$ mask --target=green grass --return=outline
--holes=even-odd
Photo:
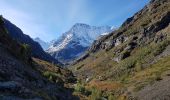
[[[61,77],[59,74],[53,72],[47,71],[43,73],[43,77],[44,76],[49,80],[52,82],[62,81],[58,78]]]
[[[143,64],[148,63],[149,60],[154,58],[156,56],[162,53],[166,48],[169,44],[169,41],[167,40],[162,41],[164,42],[156,43],[152,43],[144,47],[138,48],[134,54],[130,57],[122,61],[120,64],[121,67],[132,68],[136,66],[136,65],[140,66],[140,64]]]
[[[84,85],[83,85],[79,83],[76,84],[74,90],[75,88],[75,92],[79,92],[84,94],[85,90],[85,89]]]
[[[77,83],[74,88],[74,92],[77,92],[84,95],[89,96],[91,93],[92,92],[86,89],[84,84],[78,83]]]
[[[92,93],[89,98],[91,100],[102,100],[102,91],[98,89],[93,87],[91,91],[92,91]]]
[[[162,53],[162,51],[166,49],[166,48],[170,43],[170,41],[166,40],[160,43],[156,46],[154,51],[153,54],[155,56],[160,55],[158,54]]]
[[[170,56],[168,57],[167,57],[163,59],[162,59],[156,63],[147,68],[142,71],[138,72],[133,76],[132,76],[127,79],[129,83],[128,84],[132,86],[133,84],[135,87],[134,92],[135,90],[135,92],[140,90],[144,87],[149,84],[151,85],[156,82],[162,80],[163,74],[164,72],[169,71],[170,71]]]
[[[149,67],[150,63],[154,60],[156,56],[160,54],[165,50],[169,43],[169,41],[167,40],[165,40],[159,43],[154,43],[154,42],[144,46],[145,47],[140,47],[135,49],[132,53],[131,56],[119,62],[116,66],[116,63],[109,71],[105,72],[105,77],[108,79],[120,81],[124,83],[127,83],[127,78],[133,74],[135,72],[139,72],[143,70],[147,67]],[[160,78],[158,76],[154,79],[159,80],[160,80]]]
[[[108,96],[108,100],[117,100],[117,98],[111,94]]]

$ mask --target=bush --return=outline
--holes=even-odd
[[[145,59],[145,57],[151,53],[152,51],[152,47],[150,46],[145,46],[147,47],[139,48],[136,53],[132,56],[131,56],[128,58],[123,60],[119,65],[120,67],[125,68],[134,68],[137,63],[138,65],[142,63],[141,62]]]
[[[119,66],[125,68],[129,68],[127,69],[132,68],[134,67],[136,62],[136,58],[135,57],[131,57],[129,58],[128,58],[121,62]]]
[[[158,55],[163,52],[163,49],[164,51],[169,44],[169,41],[166,40],[158,44],[155,44],[149,45],[145,47],[138,49],[138,51],[132,56],[128,58],[123,60],[124,61],[120,62],[119,66],[123,68],[127,68],[130,69],[128,68],[140,67],[136,69],[140,70],[143,68],[141,67],[143,63],[146,63],[152,59],[153,59],[153,57]]]
[[[134,89],[134,90],[132,91],[137,92],[144,88],[146,85],[145,83],[141,84],[137,84]]]
[[[116,70],[118,71],[114,72],[118,74],[111,75],[115,77],[113,78],[117,78],[122,80],[122,82],[126,81],[126,79],[134,70],[138,70],[139,71],[143,69],[142,65],[143,63],[147,63],[148,61],[148,59],[152,58],[151,54],[153,49],[151,48],[154,48],[150,45],[147,45],[149,46],[139,48],[135,51],[133,55],[121,61],[117,66],[118,69]]]
[[[98,89],[94,88],[92,88],[92,94],[90,96],[90,100],[101,100],[102,98],[102,91]]]
[[[85,88],[82,84],[78,83],[77,83],[75,87],[75,91],[78,92],[84,93],[85,92]]]
[[[88,96],[92,93],[90,91],[86,90],[85,86],[83,84],[79,83],[77,83],[74,89],[76,93],[77,92],[78,92],[84,95]]]
[[[162,80],[161,75],[161,73],[160,72],[156,72],[155,75],[154,79],[155,81],[159,81]]]
[[[163,52],[169,44],[170,42],[167,40],[164,41],[156,46],[155,51],[154,49],[153,55],[156,56]]]
[[[116,100],[116,97],[111,94],[108,96],[108,100]]]
[[[75,69],[77,70],[81,69],[84,65],[85,64],[83,64],[79,66]]]
[[[62,84],[62,80],[58,78],[61,76],[56,73],[47,71],[43,73],[43,77],[44,76],[49,80],[52,82],[61,82]]]
[[[136,56],[138,61],[140,61],[144,59],[145,57],[151,53],[153,48],[149,45],[150,46],[148,46],[141,48],[140,49],[136,54],[135,56]]]

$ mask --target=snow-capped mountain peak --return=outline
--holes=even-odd
[[[47,52],[57,58],[60,56],[59,54],[64,51],[69,49],[70,51],[68,54],[67,52],[68,56],[68,57],[72,58],[72,57],[74,58],[79,54],[83,53],[94,41],[95,40],[103,33],[106,33],[111,32],[111,27],[107,26],[95,27],[97,26],[91,26],[86,24],[80,23],[76,23],[70,30],[66,32],[56,41],[48,48]],[[62,59],[65,59],[63,55],[61,54]],[[81,48],[81,50],[78,50],[79,49]],[[72,54],[73,52],[74,54],[74,55]],[[75,50],[76,48],[77,50]],[[72,53],[71,51],[72,49]]]

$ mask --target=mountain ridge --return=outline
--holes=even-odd
[[[53,63],[62,65],[61,63],[45,52],[42,48],[39,43],[34,41],[30,36],[24,34],[20,28],[19,28],[15,25],[11,23],[11,22],[4,18],[5,27],[6,27],[9,32],[9,35],[14,39],[21,42],[22,43],[30,45],[32,49],[32,55],[35,57],[48,61],[53,62]]]

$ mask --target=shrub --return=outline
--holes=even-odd
[[[86,90],[85,86],[83,84],[79,83],[77,83],[74,89],[76,93],[77,92],[78,92],[84,95],[88,96],[92,93],[90,91]]]
[[[148,60],[149,62],[152,58],[153,60],[153,57],[158,55],[163,52],[163,49],[164,51],[169,44],[169,41],[166,40],[158,44],[152,44],[151,46],[151,44],[145,47],[143,47],[137,50],[137,52],[132,56],[128,58],[121,62],[120,66],[122,67],[129,68],[137,67],[139,68],[135,68],[140,71],[141,69],[142,71],[142,64],[144,63],[148,63]]]
[[[49,80],[52,82],[58,82],[62,83],[62,80],[58,78],[61,76],[56,73],[48,71],[47,71],[43,73],[43,77],[44,76]]]
[[[92,90],[92,94],[90,96],[90,100],[101,100],[102,98],[102,94],[101,90],[97,89],[93,87]]]
[[[108,96],[108,100],[116,100],[116,97],[111,94]]]
[[[150,45],[142,48],[140,48],[140,50],[136,53],[135,57],[136,56],[138,61],[141,61],[142,60],[148,55],[152,52],[152,47]]]
[[[136,71],[140,71],[144,69],[142,65],[142,62],[140,61],[136,63],[135,71],[136,69]]]
[[[155,81],[159,81],[162,80],[161,75],[161,73],[160,72],[156,72],[155,75],[154,79],[155,77]]]
[[[141,64],[141,63],[145,58],[145,57],[151,53],[152,52],[152,48],[150,45],[142,48],[139,48],[136,53],[132,56],[131,56],[128,58],[122,61],[119,65],[120,67],[127,68],[134,68],[137,63],[137,65]]]
[[[83,64],[79,66],[75,69],[77,70],[81,69],[84,65],[85,64]]]
[[[131,57],[126,59],[120,63],[120,67],[127,68],[133,68],[135,65],[136,61],[135,57]]]
[[[143,69],[142,65],[145,61],[146,64],[150,58],[151,58],[153,57],[149,54],[151,54],[153,49],[151,48],[154,48],[150,45],[147,45],[149,46],[138,48],[134,53],[133,55],[123,60],[117,65],[118,67],[117,71],[118,70],[116,73],[119,75],[114,74],[114,79],[116,75],[116,79],[117,78],[121,79],[122,82],[126,81],[126,79],[134,70],[134,69],[139,71]],[[147,57],[148,59],[146,59]]]
[[[78,83],[77,83],[75,87],[75,91],[78,92],[84,93],[85,89],[85,88],[82,84]]]
[[[146,19],[142,21],[141,26],[144,27],[148,25],[150,22],[151,24],[151,20],[148,18],[146,18]]]
[[[133,91],[136,92],[140,91],[142,89],[147,85],[143,83],[144,84],[140,84],[140,83],[136,85]]]
[[[163,52],[169,44],[170,42],[167,40],[164,41],[158,44],[157,45],[153,53],[154,56],[156,56]]]

